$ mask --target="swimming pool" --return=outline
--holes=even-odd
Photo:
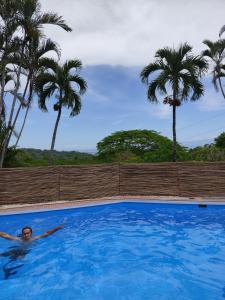
[[[51,299],[111,300],[129,299],[140,300],[150,299],[203,300],[225,299],[225,206],[210,205],[206,208],[200,208],[196,205],[168,204],[157,204],[126,202],[71,209],[0,216],[0,230],[13,235],[19,234],[22,227],[26,225],[31,225],[35,234],[39,234],[61,223],[66,223],[63,229],[44,239],[39,240],[24,248],[17,242],[0,239],[0,249],[5,255],[0,257],[0,300],[7,300],[46,300]]]

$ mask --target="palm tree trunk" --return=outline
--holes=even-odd
[[[9,142],[15,127],[20,111],[22,107],[22,103],[20,103],[20,104],[15,117],[12,125],[10,131],[8,139],[8,144]],[[28,88],[29,80],[30,80],[28,76],[27,81],[23,95],[23,99],[25,99],[26,93]]]
[[[0,102],[0,118],[2,119],[3,103],[4,99],[4,95],[5,81],[5,71],[3,67],[2,71],[1,86]]]
[[[4,63],[4,57],[6,53],[8,46],[8,39],[6,36],[5,52],[3,55],[1,61],[2,59],[2,66],[1,73],[2,71],[1,86],[0,103],[0,117],[2,120],[2,114],[4,98],[5,81],[5,75],[6,65]]]
[[[30,107],[30,105],[31,101],[29,101],[26,108],[26,112],[24,118],[22,126],[16,141],[15,146],[16,148],[18,144],[22,134],[26,121],[27,117]]]
[[[222,86],[221,79],[219,76],[219,83],[222,94],[225,99],[225,94]]]
[[[20,139],[25,125],[27,117],[29,111],[32,98],[33,93],[33,89],[31,85],[30,87],[30,91],[27,105],[26,110],[26,111],[23,122],[21,129],[17,138],[17,140],[15,144],[15,146],[16,148]]]
[[[14,90],[14,94],[13,101],[10,113],[8,124],[8,128],[11,128],[11,125],[13,117],[15,107],[16,103],[17,95],[19,89],[20,83],[20,77],[22,69],[22,65],[19,65],[18,71],[17,74],[17,78],[16,85]],[[23,60],[24,53],[25,47],[25,40],[24,40],[22,48],[21,60]]]
[[[176,162],[177,158],[176,147],[176,105],[173,104],[173,162]],[[175,97],[174,98],[175,100]]]
[[[50,156],[50,160],[49,162],[52,166],[53,162],[53,154],[55,143],[56,137],[58,126],[60,120],[61,114],[61,106],[60,104],[57,117],[55,125],[53,134],[52,138],[51,147]]]

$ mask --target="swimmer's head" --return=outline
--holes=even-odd
[[[29,240],[31,238],[32,234],[32,228],[30,227],[24,227],[22,230],[22,238],[25,240]]]

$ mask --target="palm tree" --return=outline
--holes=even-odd
[[[54,110],[58,112],[56,122],[54,128],[51,145],[51,154],[54,149],[57,131],[63,107],[65,107],[71,110],[70,115],[71,117],[75,116],[80,113],[81,107],[81,95],[85,92],[87,88],[87,84],[84,79],[79,76],[76,71],[78,71],[82,68],[82,64],[80,60],[71,60],[67,61],[62,65],[58,64],[55,60],[46,58],[41,61],[45,60],[44,61],[43,66],[47,69],[39,74],[36,79],[35,85],[37,93],[39,97],[39,106],[43,111],[47,111],[46,100],[52,96],[56,99],[56,103],[53,106]],[[78,87],[78,92],[75,88],[74,84]],[[52,163],[52,157],[51,160]]]
[[[29,45],[32,39],[37,39],[43,36],[43,25],[48,24],[56,25],[62,28],[67,31],[71,31],[71,27],[67,26],[62,17],[54,13],[42,13],[41,11],[40,0],[9,0],[9,1],[13,3],[17,3],[16,8],[16,15],[13,16],[14,28],[17,30],[21,29],[22,37],[19,38],[20,42],[20,52],[21,62],[16,67],[16,78],[15,87],[13,91],[13,97],[12,104],[9,115],[7,127],[9,128],[9,135],[4,144],[0,159],[0,167],[2,167],[5,154],[7,148],[9,144],[11,135],[13,130],[13,117],[16,105],[16,101],[18,98],[18,92],[20,85],[21,75],[26,47]],[[4,8],[4,12],[7,17],[7,13],[6,5],[8,0],[3,0],[0,4],[0,8]],[[3,86],[2,91],[0,105],[0,109],[3,102]],[[4,77],[1,82],[4,83]],[[11,22],[5,22],[7,24]]]
[[[66,25],[65,21],[61,17],[54,13],[41,13],[41,6],[39,0],[20,0],[19,4],[20,4],[18,13],[17,18],[18,27],[20,27],[23,33],[23,37],[21,43],[21,61],[23,61],[24,54],[26,45],[29,41],[33,39],[37,39],[43,36],[43,25],[48,24],[56,25],[62,28],[67,31],[71,31],[70,27]],[[20,83],[20,79],[22,64],[20,64],[18,69],[17,76],[17,80],[14,95],[12,107],[10,114],[8,123],[8,127],[11,127],[12,120],[18,91]]]
[[[17,147],[19,141],[23,131],[29,110],[31,106],[32,99],[34,91],[34,85],[35,79],[43,67],[45,60],[42,60],[43,56],[44,56],[49,52],[54,51],[57,55],[59,59],[60,55],[60,51],[58,45],[50,39],[45,40],[41,41],[39,38],[35,38],[30,41],[28,46],[25,51],[23,61],[24,61],[23,66],[24,72],[27,72],[27,83],[25,88],[23,97],[25,98],[26,92],[29,87],[29,91],[28,96],[26,103],[26,110],[21,129],[16,140],[15,147]],[[22,102],[20,104],[13,122],[13,128],[14,128],[21,109],[23,106]],[[20,56],[16,56],[18,57],[14,57],[17,62],[20,61]]]
[[[225,77],[225,64],[223,64],[223,61],[225,57],[225,41],[224,39],[220,39],[219,41],[213,42],[209,40],[204,40],[203,43],[209,48],[205,50],[204,50],[202,54],[204,56],[210,59],[214,64],[212,73],[213,75],[213,79],[212,81],[216,90],[218,90],[217,81],[218,80],[220,88],[221,91],[224,98],[225,98],[225,93],[222,86],[221,77]]]
[[[206,72],[207,68],[207,64],[204,58],[192,55],[192,47],[185,43],[177,49],[167,47],[158,50],[155,55],[155,62],[148,64],[142,71],[140,76],[143,83],[148,84],[147,98],[152,103],[158,103],[157,92],[158,92],[166,96],[163,103],[172,105],[173,111],[173,161],[176,161],[177,157],[176,152],[176,107],[180,105],[182,101],[189,100],[194,101],[200,98],[204,92],[203,86],[199,79],[203,72]],[[156,77],[149,81],[149,76],[154,74]],[[168,87],[172,93],[172,96],[168,96]]]

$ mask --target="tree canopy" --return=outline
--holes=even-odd
[[[112,134],[106,137],[101,141],[97,145],[98,153],[99,157],[106,161],[123,161],[125,162],[140,161],[144,162],[171,161],[172,158],[173,144],[171,140],[161,135],[157,132],[152,130],[131,130],[127,131],[119,131]],[[185,152],[185,149],[179,145],[177,145],[179,153],[181,154]]]
[[[219,148],[224,148],[225,150],[225,132],[221,133],[216,139],[215,137],[215,146]]]

